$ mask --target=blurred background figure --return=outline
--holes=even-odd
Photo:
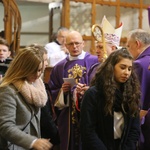
[[[140,82],[141,88],[141,109],[146,110],[148,110],[150,107],[150,72],[148,69],[150,62],[150,33],[141,29],[137,29],[130,31],[128,35],[127,45],[128,49],[132,55],[134,59],[134,66],[138,77]]]
[[[7,70],[10,63],[12,59],[10,57],[11,53],[9,49],[9,45],[5,39],[0,37],[0,76],[3,77],[6,71]]]
[[[102,35],[101,33],[100,39],[95,38],[96,40],[96,48],[100,49],[99,50],[99,54],[98,52],[96,52],[99,57],[99,62],[102,62],[104,58],[103,59],[104,55],[104,46],[106,50],[106,54],[108,57],[111,53],[112,52],[118,48],[120,48],[120,41],[123,27],[123,23],[120,23],[119,27],[115,29],[110,23],[107,19],[105,15],[102,20],[102,22],[100,26],[102,28],[104,36],[104,44],[106,45],[103,45],[103,40]]]
[[[121,23],[119,27],[115,29],[109,22],[105,16],[104,16],[102,20],[101,27],[103,31],[104,35],[104,43],[103,41],[102,34],[100,39],[97,39],[96,44],[96,54],[98,57],[99,62],[98,64],[94,64],[90,70],[89,73],[90,77],[90,81],[92,79],[94,75],[99,64],[104,61],[105,57],[104,59],[104,50],[106,51],[106,55],[107,57],[115,50],[119,48],[120,48],[120,41],[123,27],[123,23]],[[105,50],[104,48],[105,46]]]
[[[46,49],[48,54],[48,58],[49,66],[51,67],[55,66],[55,65],[66,57],[68,53],[68,51],[65,45],[66,41],[66,37],[68,33],[69,32],[67,28],[63,27],[60,27],[60,29],[59,27],[55,36],[54,41],[45,45],[45,49]]]
[[[134,58],[134,65],[138,78],[140,82],[141,90],[141,109],[140,113],[141,121],[141,132],[139,146],[140,144],[139,150],[148,150],[150,147],[150,127],[149,129],[150,123],[150,70],[147,69],[149,69],[150,61],[150,33],[144,30],[140,29],[136,29],[131,31],[130,31],[128,35],[127,46],[130,52]]]

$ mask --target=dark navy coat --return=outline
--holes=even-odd
[[[84,96],[83,101],[81,108],[81,132],[82,146],[82,150],[117,150],[117,149],[114,148],[114,137],[113,120],[113,116],[111,115],[106,115],[104,111],[105,101],[102,91],[97,91],[97,90],[94,86],[92,87],[86,91]],[[139,137],[140,129],[140,121],[139,117],[136,117],[132,118],[127,115],[124,114],[124,130],[122,134],[120,145],[118,150],[131,150],[136,150],[136,145],[138,141]]]

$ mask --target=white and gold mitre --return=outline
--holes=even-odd
[[[101,27],[104,33],[105,41],[105,42],[109,42],[113,44],[117,47],[119,48],[121,36],[122,32],[123,24],[122,22],[116,30],[109,22],[105,16],[104,16],[102,20]]]

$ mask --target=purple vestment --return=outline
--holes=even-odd
[[[90,68],[88,75],[89,77],[89,83],[90,83],[92,79],[93,79],[95,75],[97,70],[100,63],[99,62],[95,64]]]
[[[75,105],[72,100],[71,106],[63,108],[60,112],[60,113],[57,120],[60,137],[60,150],[79,150],[81,149],[79,125],[79,112],[76,111]],[[83,69],[82,78],[78,81],[81,83],[89,84],[88,81],[89,81],[88,76],[88,72],[92,65],[98,62],[97,56],[90,55],[89,53],[86,53],[84,59],[72,60],[70,61],[68,57],[63,60],[54,67],[51,73],[49,84],[50,88],[51,88],[52,96],[53,101],[55,102],[56,98],[63,83],[63,78],[68,78],[70,75],[73,67],[74,67],[77,65],[84,68]],[[72,99],[72,94],[71,97]]]
[[[150,107],[150,70],[148,70],[148,66],[150,65],[150,47],[148,47],[134,62],[135,68],[140,82],[141,88],[141,109],[148,110]]]
[[[141,130],[140,141],[140,145],[139,150],[149,150],[150,148],[150,109],[149,109],[147,114],[142,118],[141,125]]]

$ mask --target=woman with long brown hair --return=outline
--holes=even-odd
[[[140,93],[138,80],[134,72],[133,67],[133,58],[125,47],[115,51],[100,65],[94,78],[89,89],[85,93],[82,104],[81,109],[81,132],[82,144],[83,150],[135,150],[137,142],[139,138],[140,129],[139,108],[139,103]]]

